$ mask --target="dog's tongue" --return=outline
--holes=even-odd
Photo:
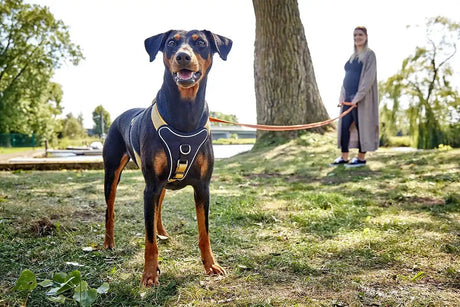
[[[185,70],[180,70],[179,73],[179,78],[183,80],[188,80],[192,78],[193,74],[191,71],[187,70],[183,69]]]

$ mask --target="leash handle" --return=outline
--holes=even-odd
[[[343,117],[352,111],[357,105],[349,102],[343,102],[342,105],[348,105],[352,107],[345,111],[339,116],[335,118],[319,122],[306,124],[281,126],[277,125],[265,125],[249,124],[237,123],[216,118],[212,117],[208,117],[211,122],[222,123],[253,128],[260,130],[267,131],[288,131],[303,130],[307,129],[316,128],[327,125]]]

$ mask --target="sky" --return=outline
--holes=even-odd
[[[56,73],[52,80],[62,85],[64,114],[83,115],[85,129],[93,126],[92,113],[96,106],[101,105],[109,112],[113,120],[125,110],[137,107],[148,107],[159,89],[163,80],[164,67],[160,57],[151,63],[144,47],[144,40],[149,37],[172,29],[193,30],[206,29],[233,40],[233,46],[226,62],[215,55],[208,81],[206,98],[211,111],[236,115],[240,123],[256,123],[256,108],[253,69],[255,30],[255,18],[251,0],[203,0],[199,1],[181,0],[168,1],[146,0],[28,0],[27,2],[47,6],[55,17],[62,20],[69,28],[71,40],[80,46],[86,59],[77,66],[65,63]],[[323,102],[331,117],[338,115],[337,103],[344,72],[343,65],[353,51],[353,29],[360,24],[368,27],[369,47],[375,51],[377,58],[378,81],[385,80],[398,71],[403,60],[414,52],[416,46],[424,44],[424,32],[413,26],[425,24],[427,18],[442,15],[459,23],[460,0],[388,0],[384,1],[298,0],[300,13],[313,63],[317,82]],[[460,55],[456,56],[454,67],[460,67]],[[460,81],[460,68],[455,71],[455,79]]]

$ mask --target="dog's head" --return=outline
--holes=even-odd
[[[164,62],[172,77],[179,89],[189,89],[198,86],[200,82],[207,74],[212,64],[212,55],[217,52],[222,59],[226,60],[232,46],[232,41],[229,39],[206,30],[200,31],[196,30],[188,31],[170,30],[170,31],[150,37],[145,40],[145,47],[150,57],[150,61],[154,60],[158,52],[162,50]]]

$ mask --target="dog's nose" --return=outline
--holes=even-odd
[[[191,56],[187,53],[183,52],[178,52],[180,53],[176,54],[176,62],[180,65],[187,65],[189,64],[191,60]]]

